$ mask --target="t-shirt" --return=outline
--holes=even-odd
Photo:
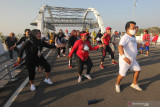
[[[133,62],[133,61],[136,57],[138,52],[137,47],[137,42],[135,38],[136,37],[132,37],[127,34],[125,34],[121,39],[119,45],[122,45],[123,47],[124,53],[128,59],[132,62]],[[121,55],[119,53],[119,60],[124,61]]]
[[[109,43],[111,39],[111,35],[106,33],[105,35],[104,33],[105,38],[103,40],[105,45],[109,45]]]
[[[150,44],[150,40],[151,38],[149,34],[144,34],[143,37],[143,41],[145,41],[145,46],[149,46]]]

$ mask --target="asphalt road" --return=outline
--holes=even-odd
[[[129,71],[126,77],[122,80],[121,85],[122,93],[116,93],[115,88],[115,84],[118,73],[118,65],[115,66],[111,64],[111,59],[107,56],[104,63],[105,69],[102,70],[99,65],[100,65],[101,53],[96,51],[90,52],[90,56],[92,60],[94,65],[92,69],[91,74],[93,78],[92,80],[88,80],[84,77],[82,82],[80,83],[77,82],[78,77],[77,73],[75,59],[73,62],[73,69],[68,69],[68,61],[66,57],[57,58],[57,54],[53,50],[47,59],[51,66],[52,67],[51,72],[51,78],[54,83],[53,85],[49,85],[43,82],[45,77],[43,72],[37,72],[36,75],[35,82],[37,90],[33,92],[30,91],[30,87],[29,82],[25,87],[12,104],[11,107],[30,107],[28,106],[35,107],[127,107],[129,102],[137,101],[141,102],[146,101],[146,102],[153,101],[160,101],[160,68],[159,70],[160,62],[160,47],[152,46],[150,49],[151,51],[149,56],[142,55],[138,55],[137,59],[141,67],[142,71],[139,78],[139,85],[143,88],[143,92],[139,92],[131,88],[130,85],[133,79],[133,72]],[[3,106],[13,93],[23,81],[26,77],[27,71],[24,70],[23,75],[21,73],[20,79],[16,82],[11,82],[6,85],[3,89],[0,89],[0,105]],[[96,104],[88,105],[88,100],[92,99],[96,99],[100,101]],[[118,63],[118,53],[116,52],[115,58]],[[84,73],[87,71],[85,66]],[[136,107],[138,106],[133,106]],[[148,106],[151,107],[153,106]]]

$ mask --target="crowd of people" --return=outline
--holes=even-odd
[[[49,35],[48,39],[45,39],[45,38],[41,36],[41,31],[36,29],[32,30],[32,31],[29,29],[25,29],[25,33],[23,37],[19,40],[16,39],[14,33],[11,33],[10,35],[5,41],[8,51],[10,55],[11,61],[13,61],[13,50],[17,52],[18,58],[18,63],[22,63],[23,52],[25,51],[26,56],[25,57],[25,64],[27,68],[29,77],[29,81],[31,85],[30,89],[32,91],[36,90],[36,88],[34,84],[35,74],[36,67],[42,67],[44,68],[46,77],[45,76],[44,82],[49,83],[47,84],[52,84],[52,82],[50,78],[50,66],[49,64],[42,54],[42,51],[43,47],[50,48],[54,48],[57,52],[57,58],[68,56],[68,66],[71,70],[73,68],[72,64],[72,60],[75,59],[77,64],[78,78],[78,82],[82,82],[83,78],[82,73],[83,73],[84,65],[88,66],[87,67],[87,71],[84,75],[88,80],[92,79],[90,73],[93,66],[92,60],[89,55],[89,51],[92,51],[97,50],[97,52],[101,52],[102,53],[100,61],[100,68],[104,70],[104,65],[103,63],[106,56],[106,52],[108,52],[111,59],[111,63],[114,65],[117,65],[117,63],[114,56],[115,54],[115,50],[119,49],[119,74],[117,78],[117,81],[115,85],[116,92],[120,92],[120,81],[124,78],[126,74],[129,69],[135,71],[133,79],[133,84],[132,82],[131,87],[137,90],[142,91],[142,89],[138,84],[138,79],[141,69],[136,59],[137,54],[139,48],[141,52],[142,53],[144,49],[146,50],[146,54],[148,57],[149,53],[149,47],[151,40],[152,42],[151,37],[148,33],[148,30],[144,30],[145,34],[143,35],[143,39],[142,43],[137,43],[135,36],[136,32],[138,31],[138,27],[137,27],[135,22],[131,21],[126,23],[125,28],[126,32],[127,33],[122,36],[117,32],[119,31],[114,31],[112,35],[111,34],[112,30],[111,26],[106,28],[106,32],[102,33],[100,29],[97,34],[93,30],[93,34],[89,33],[89,30],[83,31],[76,30],[72,30],[71,33],[68,33],[68,30],[65,30],[65,34],[61,28],[58,33],[52,32]],[[156,37],[152,41],[156,43],[158,36],[154,36]],[[22,43],[22,45],[18,50],[17,46]],[[68,55],[66,55],[66,50],[68,50]],[[91,41],[91,37],[93,41],[92,43]]]

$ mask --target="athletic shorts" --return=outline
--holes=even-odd
[[[145,46],[145,50],[148,51],[149,51],[149,46]],[[141,47],[138,49],[143,50],[144,50],[144,47]]]
[[[138,49],[143,50],[144,50],[144,47],[141,47]]]
[[[145,46],[146,51],[149,51],[149,46]]]
[[[121,76],[125,76],[128,70],[130,69],[132,71],[141,71],[141,69],[137,61],[135,60],[130,64],[126,63],[128,62],[123,61],[119,61],[119,73]]]

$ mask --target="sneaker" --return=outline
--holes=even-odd
[[[70,66],[69,64],[69,68],[72,68],[71,64]]]
[[[59,58],[60,58],[60,55],[56,56]]]
[[[61,53],[63,53],[63,49],[61,49]]]
[[[61,55],[65,56],[67,55],[63,54]]]
[[[149,56],[147,53],[145,56]]]
[[[100,64],[100,66],[103,70],[104,68],[103,64]]]
[[[92,79],[90,75],[88,74],[84,74],[85,77],[90,80]]]
[[[83,81],[82,80],[82,76],[79,76],[78,81],[79,82]]]
[[[136,85],[132,83],[130,86],[135,89],[139,91],[142,91],[142,87],[141,89],[137,83]]]
[[[121,92],[120,87],[120,85],[115,85],[116,91],[118,93],[120,93]]]
[[[34,84],[32,84],[30,88],[31,91],[35,91],[36,89]]]
[[[114,62],[111,63],[115,65],[116,65],[118,64],[114,61]]]
[[[15,60],[12,59],[9,61],[13,62]]]
[[[52,84],[54,83],[50,80],[52,79],[47,79],[45,78],[44,82],[46,82],[48,84]]]
[[[111,58],[111,55],[106,55],[110,58]]]

